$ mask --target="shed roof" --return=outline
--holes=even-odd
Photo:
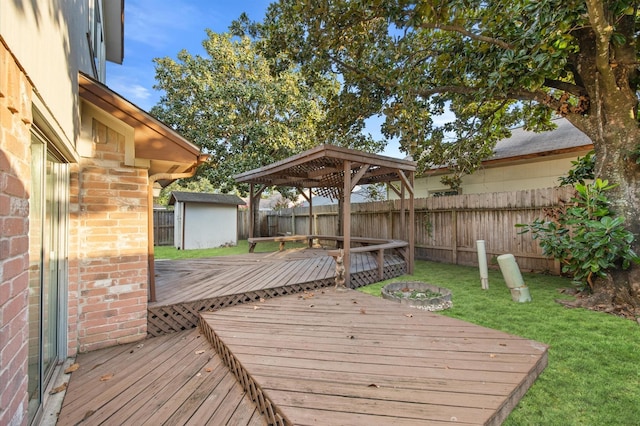
[[[246,203],[238,196],[231,194],[205,193],[187,192],[175,191],[171,193],[169,205],[173,205],[177,202],[183,202],[226,205],[245,205]]]
[[[343,184],[344,170],[343,165],[345,161],[350,161],[353,175],[366,169],[359,179],[358,184],[371,184],[398,181],[398,171],[414,172],[416,168],[416,162],[408,160],[403,160],[330,145],[321,145],[281,161],[234,176],[236,182],[259,184],[270,186],[284,186],[306,188],[340,188]],[[368,166],[362,170],[362,166]]]

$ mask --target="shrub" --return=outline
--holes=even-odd
[[[614,216],[609,207],[610,203],[605,192],[615,187],[606,180],[597,179],[589,184],[576,183],[576,195],[571,200],[571,204],[549,212],[545,220],[537,219],[531,224],[517,224],[525,229],[521,232],[533,232],[533,238],[538,240],[545,254],[561,261],[563,272],[572,275],[575,284],[582,290],[593,290],[593,276],[605,277],[608,270],[616,268],[628,268],[631,262],[640,262],[640,258],[633,252],[631,245],[635,236],[623,227],[624,218]]]

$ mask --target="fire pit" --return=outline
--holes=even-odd
[[[382,297],[388,300],[392,300],[408,306],[430,311],[438,311],[450,308],[452,305],[452,295],[450,290],[430,284],[422,282],[396,282],[385,285],[382,289]]]

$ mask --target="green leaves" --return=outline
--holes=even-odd
[[[382,148],[371,137],[361,133],[362,127],[336,126],[332,118],[339,109],[339,84],[334,74],[316,75],[312,85],[305,81],[298,68],[284,66],[285,62],[278,62],[279,57],[268,58],[259,51],[260,42],[246,37],[234,37],[229,34],[218,34],[208,30],[203,45],[207,56],[193,55],[183,49],[176,58],[156,58],[156,88],[165,91],[159,103],[150,112],[201,147],[205,153],[210,154],[210,163],[199,171],[199,176],[204,176],[217,188],[225,192],[235,190],[233,175],[269,164],[324,142],[373,150]],[[256,27],[247,33],[257,34]],[[275,73],[276,63],[280,68]]]
[[[561,208],[549,214],[547,220],[537,219],[530,225],[519,224],[524,232],[532,232],[534,239],[538,240],[545,254],[560,260],[563,264],[562,271],[572,275],[575,283],[582,289],[593,289],[593,276],[604,277],[609,270],[620,268],[627,269],[632,262],[640,263],[640,259],[631,248],[635,238],[633,234],[624,228],[624,218],[614,216],[609,207],[610,203],[605,193],[617,186],[605,180],[597,179],[590,184],[575,184],[576,196],[572,198],[570,207]]]
[[[571,161],[572,166],[566,177],[560,177],[559,180],[560,185],[570,185],[578,183],[584,185],[585,180],[594,179],[595,177],[594,173],[595,159],[594,151],[590,151],[585,157],[580,157],[575,160]]]

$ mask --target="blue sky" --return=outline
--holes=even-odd
[[[107,86],[146,111],[156,104],[161,94],[153,88],[155,81],[154,58],[163,57],[175,58],[180,50],[185,49],[192,54],[203,53],[201,42],[206,38],[205,28],[209,28],[216,32],[226,32],[231,22],[245,11],[251,20],[262,20],[271,0],[230,0],[125,0],[125,51],[123,65],[108,63],[107,74]],[[397,142],[391,141],[382,154],[398,158],[405,158],[404,154],[399,151]],[[371,124],[367,129],[375,138],[381,139],[379,120],[370,120]]]

